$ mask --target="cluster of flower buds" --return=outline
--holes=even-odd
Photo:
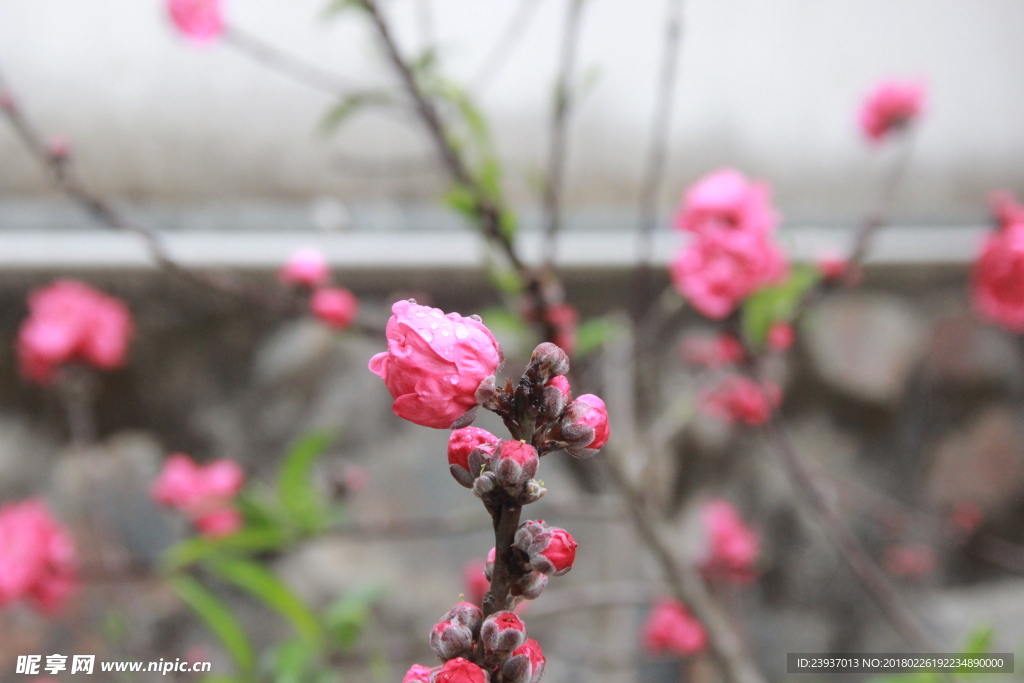
[[[575,558],[577,543],[566,530],[548,525],[542,520],[531,520],[521,524],[515,535],[515,546],[525,554],[530,568],[535,572],[548,576],[560,576],[566,574],[572,567]]]
[[[472,654],[476,640],[479,636],[483,617],[481,609],[477,606],[467,602],[460,602],[453,607],[436,623],[431,632],[430,639],[431,649],[440,660],[445,661]]]

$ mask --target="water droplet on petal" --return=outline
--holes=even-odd
[[[419,331],[421,336],[425,341],[430,342],[433,340],[433,336],[429,330],[424,329]]]
[[[469,332],[466,326],[460,323],[455,328],[455,336],[459,339],[464,339],[469,336]]]
[[[431,323],[430,326],[430,328],[436,330],[438,326],[437,325],[436,323]]]
[[[443,318],[444,316],[443,312],[439,309],[434,308],[430,310],[430,315],[436,318]]]
[[[444,329],[443,331],[442,329],[442,336],[447,337],[451,334],[450,333],[448,329]]]
[[[424,311],[421,310],[416,313],[416,317],[422,318],[426,315]]]
[[[456,385],[459,383],[460,379],[458,375],[452,375],[450,378],[450,382],[454,385]]]

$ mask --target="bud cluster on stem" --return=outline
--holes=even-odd
[[[483,572],[490,585],[480,606],[461,601],[449,610],[431,630],[431,648],[443,664],[431,670],[416,664],[406,674],[404,682],[538,683],[546,664],[540,645],[527,636],[527,627],[514,610],[521,600],[539,598],[550,578],[568,573],[575,559],[577,544],[567,531],[538,520],[521,521],[523,507],[540,499],[547,491],[536,477],[542,456],[562,449],[575,457],[591,457],[607,442],[610,433],[604,401],[590,394],[573,399],[568,378],[569,362],[566,352],[551,342],[538,345],[517,385],[495,379],[504,357],[493,336],[479,319],[419,306],[413,302],[398,302],[388,326],[389,351],[375,356],[369,368],[383,379],[395,400],[394,413],[421,426],[453,429],[448,446],[448,465],[453,478],[480,498],[492,519],[496,539]],[[511,436],[504,440],[485,430],[470,426],[480,406],[500,416]]]

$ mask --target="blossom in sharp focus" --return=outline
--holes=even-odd
[[[578,397],[567,406],[561,425],[562,437],[568,445],[565,450],[574,457],[590,457],[606,444],[610,436],[610,425],[606,405],[600,397],[592,394],[585,394]]]
[[[28,300],[29,316],[23,323],[19,332],[17,346],[21,372],[25,378],[40,384],[49,383],[61,365],[72,362],[83,362],[103,370],[112,370],[124,365],[134,326],[131,315],[124,303],[81,282],[73,280],[59,280],[49,285],[33,291]]]
[[[767,381],[761,384],[739,375],[725,377],[717,386],[703,392],[699,399],[699,407],[703,411],[732,423],[743,423],[754,426],[766,424],[771,416],[772,411],[781,403],[781,392],[775,384]]]
[[[769,188],[764,184],[750,181],[735,169],[723,169],[705,176],[687,191],[682,204],[674,217],[675,228],[703,236],[716,233],[739,233],[768,235],[774,230],[778,222],[778,216],[771,204]]]
[[[71,535],[59,525],[41,500],[31,499],[17,503],[10,503],[0,508],[0,606],[19,600],[29,600],[43,613],[52,613],[59,609],[77,586],[77,566],[75,545]]]
[[[705,535],[706,543],[700,569],[705,576],[737,583],[748,583],[756,577],[756,562],[760,546],[758,534],[744,523],[738,510],[729,502],[722,500],[715,500],[706,504],[700,513]]]
[[[788,274],[788,265],[783,255],[765,234],[735,231],[730,233],[718,232],[699,236],[681,250],[669,267],[674,286],[701,314],[713,319],[722,319],[729,315],[748,297],[763,287],[781,282]]]
[[[377,354],[370,360],[369,369],[383,380],[394,400],[393,410],[396,415],[422,426],[444,429],[469,424],[478,406],[477,391],[485,380],[492,378],[503,359],[500,347],[491,332],[476,317],[464,317],[456,313],[445,314],[441,310],[418,305],[411,301],[398,301],[392,307],[393,314],[386,327],[388,351]]]
[[[330,276],[330,269],[326,259],[320,251],[312,248],[302,248],[295,251],[278,272],[278,280],[284,284],[314,288],[325,284]]]
[[[707,635],[702,625],[681,602],[666,599],[660,601],[653,607],[643,628],[642,642],[646,650],[653,654],[661,654],[665,653],[685,656],[700,652],[707,646]]]
[[[508,683],[538,683],[542,676],[546,663],[546,659],[538,642],[532,639],[527,639],[524,645],[513,651],[510,657],[502,666],[502,678]]]
[[[314,292],[310,298],[310,309],[317,318],[326,324],[336,329],[343,330],[351,325],[359,311],[359,299],[347,289],[335,287],[321,287]]]
[[[974,266],[972,281],[972,300],[974,308],[981,317],[1014,333],[1024,333],[1024,209],[1010,198],[1000,193],[993,198],[993,206],[1000,226],[986,236],[981,252]]]
[[[487,672],[465,658],[460,657],[445,662],[443,666],[432,674],[431,683],[488,683],[489,679]]]
[[[168,11],[171,19],[178,31],[187,38],[198,43],[208,43],[220,37],[225,32],[225,24],[223,14],[223,0],[168,0]]]
[[[880,83],[867,95],[861,106],[859,114],[859,122],[863,133],[872,143],[878,143],[890,134],[903,129],[921,115],[924,108],[927,90],[924,81],[904,81],[888,80]]]
[[[228,535],[238,530],[242,524],[241,514],[233,507],[232,501],[244,485],[244,474],[238,464],[231,460],[219,460],[204,466],[197,464],[185,454],[177,453],[168,457],[159,476],[151,488],[151,496],[157,503],[179,510],[187,516],[202,534],[214,537]]]

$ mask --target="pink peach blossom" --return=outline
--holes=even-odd
[[[680,252],[669,268],[675,288],[702,314],[712,319],[722,319],[734,311],[744,299],[763,287],[783,281],[788,271],[788,266],[782,254],[765,234],[747,232],[715,232],[700,236]]]
[[[223,12],[223,0],[168,0],[168,8],[169,14],[174,24],[181,34],[189,39],[198,43],[206,43],[217,39],[225,32],[225,26]]]
[[[477,391],[483,381],[493,376],[503,359],[500,347],[492,334],[478,319],[419,305],[409,301],[398,301],[392,307],[393,314],[387,325],[388,351],[376,355],[370,360],[369,369],[383,380],[394,400],[393,410],[396,415],[422,426],[444,429],[471,420],[478,404]]]
[[[402,683],[429,683],[430,679],[431,669],[419,664],[413,664],[403,677]]]
[[[703,392],[700,397],[700,408],[706,412],[731,422],[739,422],[756,426],[767,423],[773,410],[781,401],[781,392],[774,383],[768,382],[760,384],[741,376],[734,375],[725,378],[716,386]]]
[[[953,507],[948,518],[949,523],[958,530],[965,533],[971,533],[978,529],[984,520],[984,513],[978,504],[973,501],[965,500],[956,503]]]
[[[923,81],[905,81],[888,80],[880,83],[867,95],[860,109],[859,122],[864,135],[873,143],[878,143],[891,133],[903,129],[921,115],[924,108],[927,87]]]
[[[674,222],[676,228],[701,236],[722,232],[738,232],[767,235],[774,230],[778,222],[778,216],[771,204],[769,188],[764,184],[750,181],[735,169],[723,169],[707,175],[687,191],[682,205],[675,215]]]
[[[1024,333],[1024,215],[1024,210],[1011,199],[998,194],[994,199],[993,206],[1000,224],[998,229],[989,233],[985,239],[981,253],[974,266],[972,285],[972,299],[974,307],[980,316],[1015,333]]]
[[[895,545],[888,548],[885,553],[884,562],[886,569],[895,576],[911,578],[920,578],[932,572],[936,563],[935,551],[928,545],[921,543],[902,545]]]
[[[723,333],[712,337],[701,335],[691,335],[686,337],[680,346],[680,353],[685,363],[716,369],[735,364],[742,360],[746,355],[742,344],[735,336]]]
[[[849,267],[848,261],[843,257],[832,254],[826,254],[819,258],[817,263],[818,269],[823,279],[830,282],[835,281],[844,276]]]
[[[769,348],[776,352],[782,352],[790,348],[795,340],[795,332],[791,324],[787,322],[781,321],[771,325],[767,334],[767,343]]]
[[[197,464],[185,454],[175,453],[166,460],[163,469],[151,489],[151,495],[157,503],[174,508],[184,513],[202,534],[214,537],[228,535],[238,530],[242,525],[241,515],[232,507],[232,500],[240,491],[244,483],[244,474],[236,462],[229,460],[219,460],[204,466]]]
[[[447,661],[433,676],[433,683],[488,683],[489,677],[485,671],[475,664],[461,657]]]
[[[323,285],[328,279],[330,275],[329,265],[321,252],[312,248],[303,248],[294,252],[278,273],[278,277],[281,282],[288,285],[302,286],[313,288]]]
[[[72,362],[84,362],[106,371],[123,366],[126,360],[128,346],[134,330],[134,325],[127,307],[118,299],[108,296],[84,283],[72,280],[60,280],[32,292],[28,302],[30,314],[21,327],[18,338],[18,351],[22,376],[41,385],[49,383],[61,365]]]
[[[316,317],[331,327],[341,330],[348,328],[354,320],[359,311],[359,302],[353,293],[344,288],[328,287],[322,287],[314,292],[310,300],[310,309]]]
[[[758,535],[744,523],[738,510],[729,502],[722,500],[713,500],[706,504],[701,512],[701,516],[707,543],[703,559],[700,564],[701,571],[707,576],[737,583],[748,583],[756,577],[756,562],[759,551],[760,543]]]
[[[483,605],[483,600],[490,588],[490,581],[485,573],[487,566],[485,562],[481,560],[472,560],[465,565],[463,571],[463,581],[466,598],[470,602],[478,606]]]
[[[651,611],[643,629],[643,644],[646,650],[653,654],[666,653],[685,656],[701,652],[707,646],[707,635],[701,623],[689,611],[684,604],[674,600],[665,599],[658,602]]]
[[[17,503],[11,503],[0,508],[0,605],[28,598],[41,612],[50,613],[57,611],[77,586],[77,569],[76,552],[72,536],[57,523],[41,500],[32,499]]]

